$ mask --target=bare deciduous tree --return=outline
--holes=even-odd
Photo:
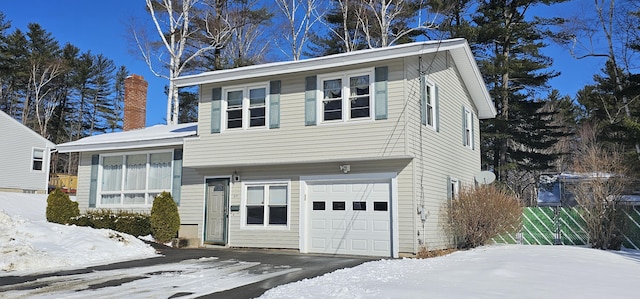
[[[629,183],[628,168],[624,163],[620,151],[606,148],[596,141],[597,129],[586,124],[579,133],[580,144],[576,148],[573,166],[574,171],[584,177],[577,182],[572,188],[576,201],[583,210],[582,216],[585,220],[590,243],[593,248],[619,250],[623,240],[622,234],[624,227],[624,206],[621,202],[623,194]]]
[[[181,75],[189,65],[205,53],[219,49],[229,37],[232,32],[227,16],[221,14],[221,10],[211,9],[210,5],[220,6],[223,1],[177,0],[146,0],[146,5],[159,38],[161,47],[153,43],[143,31],[134,31],[134,36],[137,45],[146,63],[155,75],[169,80],[169,87],[167,103],[167,124],[177,124],[179,107],[178,90],[174,84],[173,79]],[[156,58],[161,64],[169,73],[164,73],[155,68]],[[193,26],[197,21],[203,26]],[[168,54],[168,58],[164,54]]]
[[[286,54],[290,54],[294,61],[301,58],[304,47],[309,37],[309,34],[314,24],[321,20],[323,13],[319,11],[319,6],[322,0],[275,0],[276,4],[286,20],[285,29],[282,36],[287,43],[287,50],[280,48]]]
[[[418,30],[432,29],[436,27],[435,23],[435,19],[427,22],[420,23],[413,27],[409,26],[403,27],[394,26],[394,22],[402,22],[401,18],[406,18],[412,14],[412,11],[416,11],[420,7],[410,7],[415,4],[409,0],[366,0],[361,2],[366,13],[362,14],[358,14],[358,20],[361,24],[369,48],[386,47],[394,44],[399,40],[411,33]]]
[[[41,136],[48,137],[47,132],[48,124],[52,117],[54,110],[58,103],[58,99],[49,97],[50,93],[52,90],[49,86],[54,79],[63,73],[61,62],[56,61],[43,64],[35,60],[31,65],[29,84],[31,86],[35,113],[38,125],[39,132]]]

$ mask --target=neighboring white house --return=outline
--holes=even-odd
[[[0,110],[0,139],[4,140],[0,144],[0,191],[20,192],[29,193],[46,193],[48,188],[48,183],[50,167],[49,159],[51,150],[56,146],[54,144]]]
[[[461,184],[473,184],[475,175],[480,172],[479,119],[494,118],[496,112],[467,42],[461,39],[406,44],[385,48],[365,50],[298,61],[271,63],[176,78],[175,83],[180,87],[199,86],[199,117],[196,134],[182,136],[180,144],[137,146],[133,140],[118,144],[107,141],[96,147],[88,138],[76,147],[58,145],[59,151],[81,151],[77,199],[82,208],[151,208],[150,196],[162,188],[151,188],[154,154],[182,148],[182,158],[178,164],[174,154],[171,172],[171,190],[177,191],[181,224],[179,236],[196,241],[198,245],[215,244],[232,247],[286,248],[316,253],[394,256],[417,253],[423,245],[432,250],[452,245],[442,230],[441,212],[448,199],[454,197]],[[148,178],[143,182],[128,182],[129,175]],[[159,177],[169,177],[167,169]],[[155,157],[164,163],[167,158]]]

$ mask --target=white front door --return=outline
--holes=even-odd
[[[306,235],[309,252],[336,254],[369,255],[376,256],[392,256],[391,213],[391,199],[390,181],[372,181],[316,183],[311,182],[307,183],[307,196],[306,213],[310,216]]]
[[[215,244],[226,245],[227,239],[226,230],[227,232],[228,207],[228,194],[227,190],[229,185],[229,179],[209,179],[207,182],[206,203],[205,212],[205,237],[204,242],[210,244]]]

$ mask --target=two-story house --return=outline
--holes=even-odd
[[[184,135],[180,144],[168,146],[179,156],[165,157],[168,176],[173,175],[165,185],[168,190],[179,190],[180,236],[194,240],[200,245],[213,244],[232,247],[287,248],[306,253],[352,254],[396,257],[404,253],[415,253],[423,246],[433,249],[445,248],[451,244],[443,230],[442,209],[462,185],[473,184],[473,177],[481,171],[479,140],[479,119],[495,117],[495,109],[469,47],[463,38],[407,44],[391,47],[358,51],[305,60],[272,63],[204,73],[177,78],[174,83],[181,87],[199,86],[199,110],[196,134]],[[107,152],[77,149],[82,152],[77,199],[82,207],[128,208],[137,196],[125,189],[129,168],[146,165],[148,180],[154,159],[149,148],[139,152],[131,149]],[[151,192],[147,192],[136,207],[149,209]],[[137,154],[140,164],[134,161]]]

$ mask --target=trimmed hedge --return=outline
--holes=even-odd
[[[70,224],[74,224],[80,226],[85,226],[98,229],[102,228],[106,229],[110,229],[136,236],[144,236],[152,234],[151,233],[150,215],[146,213],[139,213],[124,211],[112,211],[108,209],[87,210],[86,214],[72,218]]]

